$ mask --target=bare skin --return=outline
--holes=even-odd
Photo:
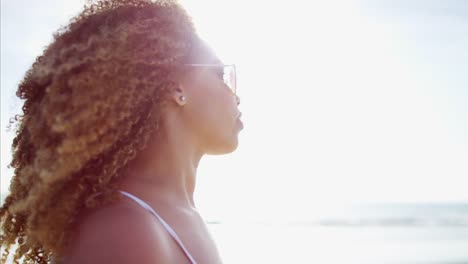
[[[119,182],[120,188],[138,197],[147,203],[173,228],[197,263],[215,264],[222,263],[221,257],[202,217],[198,212],[194,200],[198,164],[205,154],[222,154],[232,152],[237,148],[239,132],[242,128],[238,106],[239,100],[213,71],[201,68],[180,81],[179,88],[172,93],[168,107],[164,111],[163,123],[158,134],[154,136],[150,143],[127,167],[126,172]],[[67,254],[66,263],[114,263],[118,264],[137,263],[147,264],[166,263],[191,263],[181,249],[157,219],[130,199],[126,198],[114,204],[84,212],[80,218],[77,235]],[[216,63],[217,59],[212,56],[201,57],[201,63]],[[181,101],[181,95],[187,99]]]

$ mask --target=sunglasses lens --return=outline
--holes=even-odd
[[[235,82],[236,75],[235,77],[235,71],[233,67],[231,66],[227,66],[224,68],[224,72],[223,77],[225,83],[229,86],[233,93],[237,92],[236,91]]]

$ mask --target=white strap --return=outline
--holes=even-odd
[[[188,257],[192,264],[196,264],[196,262],[185,247],[180,239],[176,233],[169,225],[166,221],[162,220],[164,219],[158,215],[154,209],[149,206],[149,205],[139,198],[127,192],[120,190],[119,190],[121,193],[130,198],[146,209],[150,211],[153,215],[155,215],[174,240],[175,240],[184,252],[187,257]]]

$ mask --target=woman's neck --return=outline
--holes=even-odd
[[[159,138],[150,142],[146,149],[139,153],[135,159],[130,162],[118,183],[121,188],[142,195],[151,200],[163,200],[174,206],[182,207],[188,209],[196,209],[193,196],[196,184],[196,175],[199,162],[203,155],[189,135],[181,135],[182,131],[178,133],[165,133],[157,137]]]

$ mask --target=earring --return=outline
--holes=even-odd
[[[182,95],[182,96],[179,97],[179,98],[182,103],[182,105],[184,105],[186,101],[186,97]]]

